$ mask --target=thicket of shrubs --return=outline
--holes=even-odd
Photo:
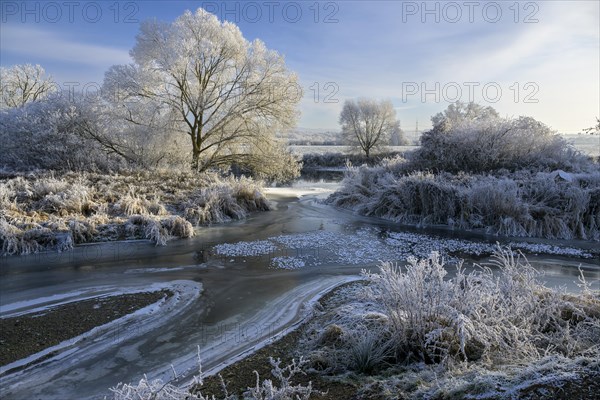
[[[576,382],[585,377],[594,381],[600,375],[600,296],[582,279],[582,295],[575,296],[544,287],[539,278],[539,273],[522,257],[507,249],[498,249],[491,265],[479,266],[469,273],[459,264],[452,275],[436,253],[423,260],[412,259],[405,268],[383,262],[378,273],[364,273],[367,285],[349,289],[344,298],[332,307],[319,313],[312,326],[307,329],[304,350],[309,352],[312,366],[326,374],[347,374],[349,370],[359,374],[357,378],[361,384],[377,382],[371,393],[375,398],[386,393],[394,393],[400,398],[446,398],[475,398],[478,394],[485,398],[496,398],[512,391],[514,396],[531,387],[557,390],[566,381]],[[467,381],[457,385],[454,378],[471,373],[471,383],[477,382],[478,387],[469,386]],[[435,380],[422,378],[435,375]]]
[[[421,172],[421,171],[399,174],[394,172],[396,166],[389,164],[373,168],[363,167],[348,170],[343,187],[328,198],[330,204],[354,210],[360,214],[385,218],[405,224],[427,225],[442,224],[463,229],[484,229],[489,233],[498,235],[570,239],[575,238],[600,240],[600,173],[594,172],[572,174],[570,183],[554,173],[525,171],[493,175],[477,175]]]
[[[348,169],[342,188],[327,198],[330,204],[351,209],[361,214],[386,218],[406,224],[443,224],[464,229],[482,228],[492,234],[567,239],[600,239],[600,166],[577,152],[546,126],[530,118],[501,119],[493,109],[470,104],[451,105],[444,113],[433,116],[434,128],[423,135],[421,147],[404,159],[400,157],[385,160],[378,166]]]
[[[177,237],[185,238],[194,236],[195,226],[243,218],[250,212],[269,209],[269,204],[256,183],[248,178],[222,178],[215,174],[198,174],[187,170],[183,172],[163,171],[142,171],[125,175],[114,175],[90,173],[67,173],[58,177],[52,173],[20,174],[0,181],[0,255],[27,254],[49,249],[66,250],[75,244],[102,241],[132,239],[150,239],[158,245],[165,245],[170,238]]]
[[[88,111],[92,107],[83,105],[80,101],[56,94],[50,99],[32,102],[19,107],[0,110],[0,167],[23,171],[29,171],[40,169],[67,171],[110,171],[126,169],[129,165],[129,161],[115,152],[103,147],[99,141],[93,140],[89,137]],[[132,142],[130,147],[136,147],[135,139],[131,137]],[[151,144],[151,136],[146,140]]]
[[[322,168],[343,168],[349,164],[354,165],[364,165],[373,166],[377,165],[386,159],[399,156],[400,152],[383,152],[374,154],[367,158],[364,154],[351,153],[345,154],[340,152],[336,153],[329,152],[321,154],[317,153],[307,153],[302,156],[302,167],[304,171]]]
[[[151,128],[138,126],[119,119],[111,113],[100,99],[100,95],[77,96],[66,93],[57,93],[43,100],[31,102],[17,108],[0,109],[0,167],[21,171],[47,170],[97,172],[125,172],[153,169],[169,169],[184,170],[190,168],[191,150],[187,135],[175,133],[167,126]],[[211,169],[273,181],[284,182],[299,176],[301,166],[296,156],[292,155],[281,141],[274,140],[270,142],[261,141],[232,159],[228,165],[215,165]]]
[[[569,145],[566,140],[544,124],[530,117],[509,118],[489,117],[481,119],[463,119],[459,121],[449,121],[447,117],[434,125],[433,129],[423,134],[420,141],[421,145],[413,154],[412,161],[415,168],[434,171],[479,173],[504,169],[513,171],[523,169],[540,171],[562,169],[568,171],[578,171],[586,164],[587,158]]]

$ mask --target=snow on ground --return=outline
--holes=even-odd
[[[438,237],[429,235],[403,232],[382,232],[373,228],[362,228],[355,231],[336,232],[320,231],[274,236],[265,240],[220,244],[213,248],[215,255],[225,257],[245,257],[268,256],[270,267],[282,269],[296,269],[327,264],[353,265],[375,263],[381,261],[405,261],[410,257],[425,258],[433,251],[437,251],[448,260],[454,260],[456,255],[466,255],[479,256],[490,255],[496,248],[496,244]],[[513,242],[509,245],[515,250],[521,250],[528,253],[573,256],[591,259],[592,255],[582,250],[569,247],[562,247],[553,245]]]

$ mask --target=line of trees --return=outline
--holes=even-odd
[[[188,11],[171,23],[152,21],[143,22],[131,53],[132,64],[112,66],[106,73],[102,88],[95,96],[86,96],[60,92],[41,66],[19,65],[1,70],[2,86],[0,141],[3,162],[10,166],[48,168],[71,168],[74,155],[86,159],[100,169],[132,165],[148,168],[164,165],[179,166],[186,164],[198,171],[235,168],[260,177],[282,180],[297,176],[299,169],[298,162],[274,134],[294,127],[299,114],[297,108],[300,100],[297,75],[287,69],[282,55],[268,48],[259,40],[248,42],[234,23],[219,21],[217,17],[200,8],[194,13]],[[70,156],[60,152],[54,152],[59,148],[74,150]],[[77,163],[76,168],[86,168],[85,162]]]

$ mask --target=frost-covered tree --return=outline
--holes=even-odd
[[[600,134],[600,118],[596,117],[596,125],[593,126],[585,129],[583,131],[590,134]]]
[[[460,171],[475,172],[484,172],[502,169],[512,170],[526,168],[536,170],[550,170],[559,168],[567,170],[577,170],[585,164],[584,158],[559,135],[545,124],[530,117],[521,116],[517,118],[502,118],[492,107],[483,107],[474,103],[457,103],[449,105],[448,109],[432,118],[433,128],[423,134],[420,140],[422,146],[413,154],[413,161],[416,167],[436,171],[456,172]]]
[[[459,101],[449,104],[446,110],[435,115],[431,119],[434,130],[442,131],[451,129],[453,127],[457,127],[477,121],[491,121],[496,120],[500,117],[496,110],[490,106],[485,107],[473,102],[465,103]]]
[[[368,159],[373,151],[385,143],[389,143],[391,134],[398,129],[398,123],[392,103],[384,100],[380,101],[363,98],[356,100],[346,100],[339,118],[339,122],[342,127],[342,131],[348,142],[355,147],[360,148],[365,154]]]
[[[135,63],[111,67],[105,76],[104,91],[115,105],[115,113],[132,126],[188,135],[192,168],[201,171],[216,167],[226,167],[234,164],[247,166],[252,169],[259,168],[265,157],[275,159],[286,155],[280,147],[271,145],[276,141],[275,133],[291,128],[297,120],[297,105],[300,99],[298,77],[287,69],[282,55],[266,48],[261,40],[247,41],[235,24],[226,21],[222,22],[214,15],[200,8],[194,13],[187,11],[171,23],[152,21],[143,22],[134,47],[130,53]],[[295,162],[288,166],[296,169]],[[284,167],[280,162],[278,168]]]
[[[67,93],[57,93],[45,99],[27,103],[21,107],[0,109],[0,164],[19,169],[31,169],[35,168],[61,170],[71,170],[112,169],[122,165],[123,160],[119,154],[110,151],[100,142],[89,136],[87,132],[96,132],[100,129],[98,116],[91,102],[83,98],[72,96]]]
[[[17,65],[7,68],[0,68],[0,85],[1,89],[0,108],[12,108],[21,107],[30,102],[44,99],[50,94],[56,91],[57,85],[50,76],[46,76],[44,68],[39,65],[25,64],[21,65]]]
[[[390,138],[390,145],[393,146],[404,146],[409,144],[409,142],[406,137],[404,131],[400,128],[399,124],[392,132]]]

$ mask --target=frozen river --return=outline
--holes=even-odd
[[[201,229],[194,239],[172,241],[165,247],[155,247],[146,241],[82,246],[70,252],[3,258],[0,272],[0,313],[2,317],[28,312],[64,302],[119,293],[168,288],[177,294],[172,298],[117,321],[75,341],[61,344],[45,357],[36,356],[0,368],[0,397],[4,399],[38,399],[101,398],[109,393],[107,389],[121,382],[138,381],[142,376],[170,378],[172,364],[184,381],[196,370],[197,350],[199,346],[204,370],[213,371],[268,342],[272,336],[286,331],[302,320],[310,306],[320,295],[338,284],[358,278],[362,268],[376,268],[378,258],[402,260],[408,249],[402,246],[405,240],[414,240],[412,250],[428,242],[415,235],[436,234],[454,247],[454,240],[493,243],[496,239],[482,235],[459,233],[446,230],[400,228],[390,222],[358,216],[322,204],[318,201],[336,187],[336,183],[303,181],[290,188],[272,188],[268,195],[274,206],[274,211],[255,214],[245,220]],[[600,263],[597,259],[568,256],[530,254],[530,261],[547,273],[542,279],[550,286],[564,285],[568,291],[577,291],[578,265],[582,266],[588,279],[597,283],[600,277]],[[568,243],[575,248],[593,248],[597,243]]]

